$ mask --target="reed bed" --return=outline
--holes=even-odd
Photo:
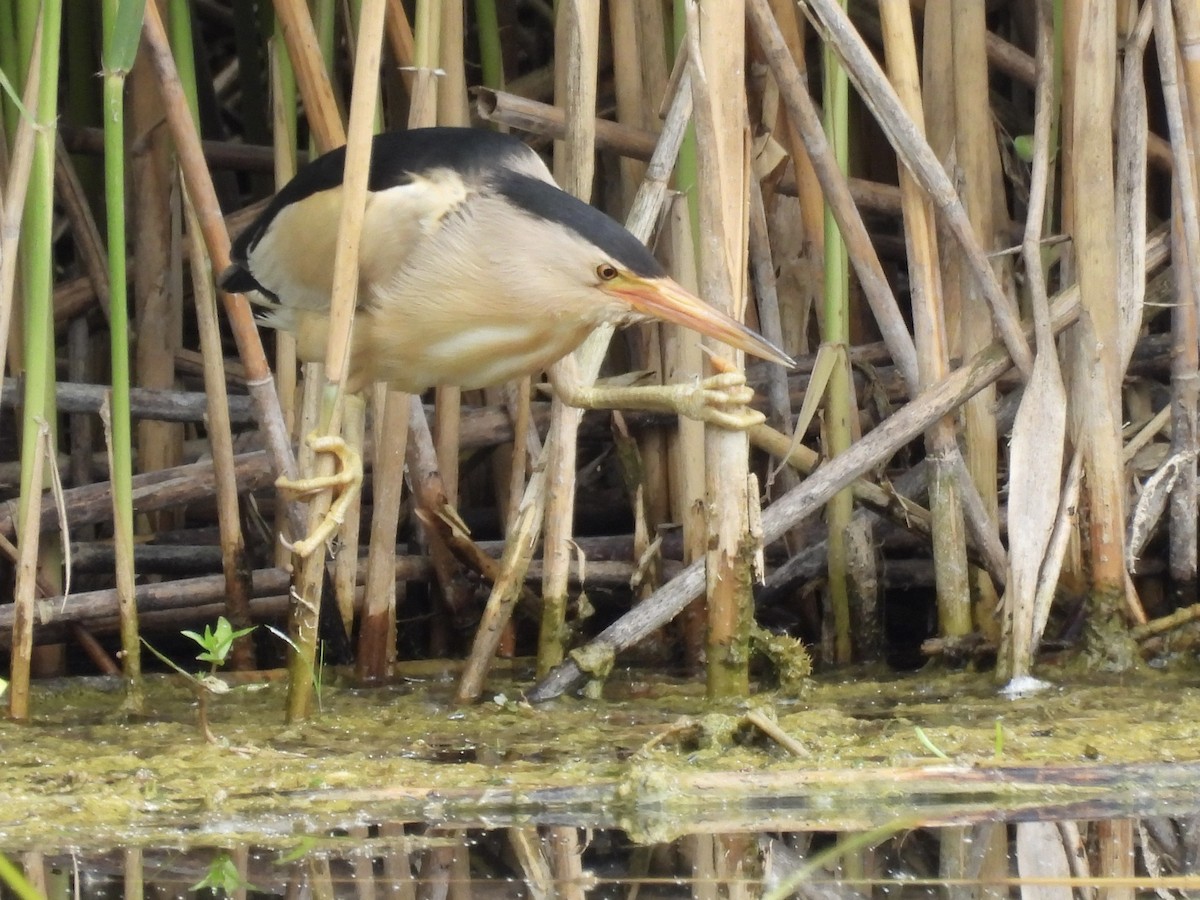
[[[235,627],[275,624],[286,643],[261,630],[237,643],[234,668],[290,664],[289,718],[306,717],[321,664],[351,661],[364,684],[385,679],[397,657],[465,656],[459,701],[479,699],[496,654],[537,656],[531,699],[546,699],[627,663],[705,675],[711,697],[740,696],[773,677],[758,653],[764,628],[800,639],[821,669],[882,660],[905,669],[930,661],[992,669],[1002,683],[1045,672],[1048,650],[1118,672],[1195,647],[1199,236],[1195,139],[1200,130],[1199,18],[1188,0],[1018,0],[1009,4],[744,0],[493,2],[112,2],[1,0],[0,333],[6,366],[0,429],[0,635],[11,652],[11,714],[27,718],[29,675],[123,670],[136,707],[141,645],[225,615]],[[344,397],[369,136],[376,131],[436,124],[509,129],[548,156],[561,187],[603,208],[654,247],[675,278],[780,343],[801,362],[794,372],[745,363],[768,423],[735,433],[647,412],[582,414],[524,383],[414,398],[380,386],[366,398]],[[300,373],[287,337],[257,329],[246,298],[213,290],[234,235],[302,160],[346,142],[350,159],[328,357]],[[585,382],[632,370],[666,384],[712,373],[698,338],[669,325],[594,333],[570,363]],[[362,447],[364,490],[342,509],[342,533],[301,562],[280,548],[325,514],[329,493],[303,502],[271,488],[273,476],[334,470],[306,446],[312,433],[353,435]],[[69,21],[70,60],[58,51]]]

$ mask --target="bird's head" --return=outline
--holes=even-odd
[[[544,286],[551,289],[556,282],[576,296],[585,290],[606,301],[604,318],[622,324],[651,318],[681,325],[763,359],[789,367],[796,365],[788,355],[751,329],[697,297],[668,276],[652,254],[630,232],[602,212],[547,183],[533,178],[513,177],[502,181],[497,188],[504,201],[541,226],[531,230],[530,238],[538,241]]]

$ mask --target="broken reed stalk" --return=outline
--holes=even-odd
[[[194,123],[188,111],[174,61],[156,5],[148,3],[143,24],[143,37],[163,93],[166,115],[183,177],[203,232],[209,255],[215,270],[223,271],[230,263],[230,241]],[[295,477],[296,471],[290,436],[285,428],[274,383],[248,302],[243,295],[223,293],[224,306],[246,375],[246,382],[256,406],[259,424],[265,438],[277,474]],[[304,532],[304,520],[298,504],[290,504],[288,518],[294,535]]]
[[[556,102],[566,110],[566,140],[555,144],[554,177],[562,189],[586,202],[590,201],[594,174],[594,152],[600,5],[598,0],[564,0],[558,4],[555,26],[556,42]],[[543,610],[538,642],[538,672],[543,675],[564,659],[568,597],[568,573],[574,558],[572,545],[577,437],[583,410],[568,406],[556,395],[552,400],[551,425],[546,441],[551,450],[546,478],[547,486],[543,553],[546,564],[543,580]]]
[[[998,330],[1009,346],[1018,369],[1025,375],[1030,370],[1032,358],[1013,308],[993,272],[985,251],[975,236],[971,221],[946,172],[904,111],[881,68],[842,8],[833,0],[812,0],[804,7],[817,17],[827,44],[837,52],[859,92],[905,166],[910,169],[942,213],[951,232],[957,241],[985,299]],[[987,55],[980,53],[977,60],[983,66]],[[977,93],[973,102],[981,102]]]
[[[952,464],[958,453],[956,424],[951,416],[937,421],[925,434],[926,455],[930,462],[929,497],[939,622],[955,626],[949,633],[960,634],[970,630],[971,614],[964,520]],[[904,226],[912,300],[914,341],[918,352],[918,376],[923,390],[945,376],[950,369],[936,228],[932,206],[911,174],[902,168],[899,175],[904,211]],[[910,5],[904,0],[882,0],[879,8],[889,76],[908,115],[922,134],[925,130],[917,56]]]
[[[698,171],[700,293],[715,307],[739,320],[746,303],[745,262],[748,234],[746,215],[749,170],[746,98],[742,75],[745,65],[745,15],[740,0],[707,1],[702,8],[687,0],[685,8],[689,68],[692,80]],[[753,616],[752,586],[759,544],[750,527],[750,504],[759,504],[757,481],[749,474],[748,437],[742,432],[711,428],[705,431],[706,492],[708,497],[706,610],[707,691],[710,698],[746,696],[749,688],[749,637]],[[741,363],[741,354],[716,342],[707,342],[719,356]]]

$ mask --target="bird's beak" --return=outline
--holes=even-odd
[[[668,277],[645,278],[621,272],[615,279],[602,285],[603,290],[629,304],[636,312],[686,327],[763,359],[792,368],[796,363],[780,349],[752,330],[694,295]]]

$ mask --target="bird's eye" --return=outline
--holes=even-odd
[[[596,269],[596,274],[599,279],[603,281],[610,281],[617,277],[618,271],[616,267],[608,263],[601,263]]]

